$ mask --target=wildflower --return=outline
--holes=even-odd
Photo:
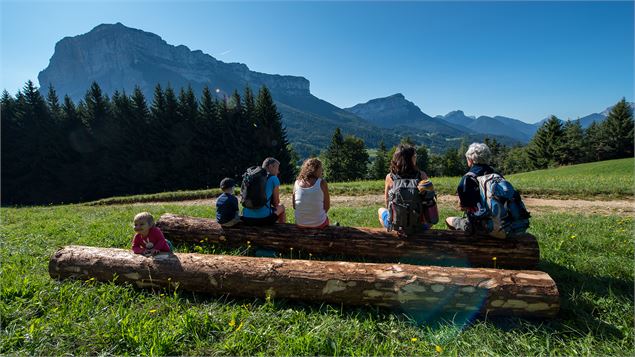
[[[436,352],[441,353],[443,352],[443,348],[441,346],[437,345],[435,347]]]
[[[156,313],[157,310],[156,309],[153,309],[149,310],[149,313]]]
[[[236,329],[235,332],[239,331],[243,326],[244,324],[242,321]]]
[[[495,261],[497,260],[497,257],[492,257],[492,260]]]
[[[234,318],[232,318],[229,323],[229,325],[230,327],[234,327],[236,323]]]
[[[571,234],[570,239],[575,239],[576,237],[576,235],[572,235]]]
[[[92,277],[88,280],[90,281],[94,281],[95,279],[96,278]]]
[[[415,337],[411,338],[412,343],[413,342],[416,342],[418,339]]]

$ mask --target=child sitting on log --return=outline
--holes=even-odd
[[[235,180],[228,178],[224,178],[220,183],[220,187],[223,192],[218,198],[216,202],[217,213],[216,214],[216,220],[222,227],[230,227],[242,221],[240,219],[238,201],[234,193]]]
[[[171,252],[171,246],[159,228],[155,227],[153,216],[148,212],[143,212],[138,214],[134,218],[134,229],[137,234],[134,237],[132,243],[132,249],[135,254],[155,255],[161,252]]]

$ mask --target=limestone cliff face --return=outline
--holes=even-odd
[[[248,85],[257,90],[262,85],[268,86],[272,92],[282,95],[309,95],[309,81],[303,77],[274,75],[251,71],[246,65],[238,63],[225,63],[199,50],[193,51],[184,45],[174,46],[169,44],[157,35],[118,24],[101,24],[86,34],[62,39],[57,43],[48,67],[41,72],[38,77],[41,87],[45,88],[52,83],[59,93],[67,94],[75,100],[81,99],[93,80],[97,82],[108,95],[117,90],[124,90],[129,93],[133,90],[135,85],[139,85],[144,93],[151,94],[156,84],[170,85],[177,90],[181,87],[190,85],[198,92],[206,85],[229,95],[235,88],[241,92]]]

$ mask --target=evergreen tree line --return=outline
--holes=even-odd
[[[4,91],[1,98],[2,204],[22,204],[76,202],[121,195],[216,187],[223,176],[239,179],[247,167],[261,164],[265,157],[273,156],[281,162],[280,180],[287,183],[294,177],[295,163],[279,114],[268,89],[263,86],[255,99],[250,88],[246,88],[242,98],[236,90],[230,98],[217,99],[206,86],[199,100],[191,88],[181,88],[177,94],[169,85],[166,89],[157,84],[150,104],[137,86],[131,95],[116,91],[110,98],[102,92],[98,84],[94,82],[77,105],[66,95],[61,102],[53,86],[49,87],[47,96],[43,96],[32,82],[28,81],[15,97]]]
[[[495,139],[485,138],[484,142],[489,146],[492,153],[492,166],[504,174],[508,174],[572,164],[630,157],[634,156],[634,123],[632,109],[623,98],[612,109],[605,121],[592,123],[587,129],[583,129],[578,121],[563,122],[553,115],[539,128],[530,142],[525,146],[510,147],[500,143]],[[344,138],[337,128],[329,146],[322,156],[326,165],[325,174],[330,181],[350,181],[364,179],[383,179],[388,172],[390,161],[397,147],[387,149],[383,141],[379,144],[374,161],[370,162],[363,140],[350,136]],[[461,176],[468,170],[465,155],[468,144],[463,140],[458,149],[450,148],[440,154],[434,154],[424,145],[418,146],[407,136],[401,140],[401,144],[408,144],[416,147],[418,167],[431,176]]]

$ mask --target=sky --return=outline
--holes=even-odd
[[[554,114],[562,119],[573,119],[603,110],[623,98],[634,101],[634,2],[514,2],[431,2],[427,1],[391,2],[287,2],[85,1],[1,1],[0,87],[14,94],[30,79],[37,83],[37,74],[47,66],[56,42],[65,37],[86,33],[99,24],[120,22],[127,26],[155,33],[172,45],[186,45],[192,50],[201,50],[222,61],[244,63],[252,70],[266,73],[303,76],[311,82],[311,94],[343,108],[400,92],[431,116],[462,110],[468,115],[506,116],[533,123]]]

